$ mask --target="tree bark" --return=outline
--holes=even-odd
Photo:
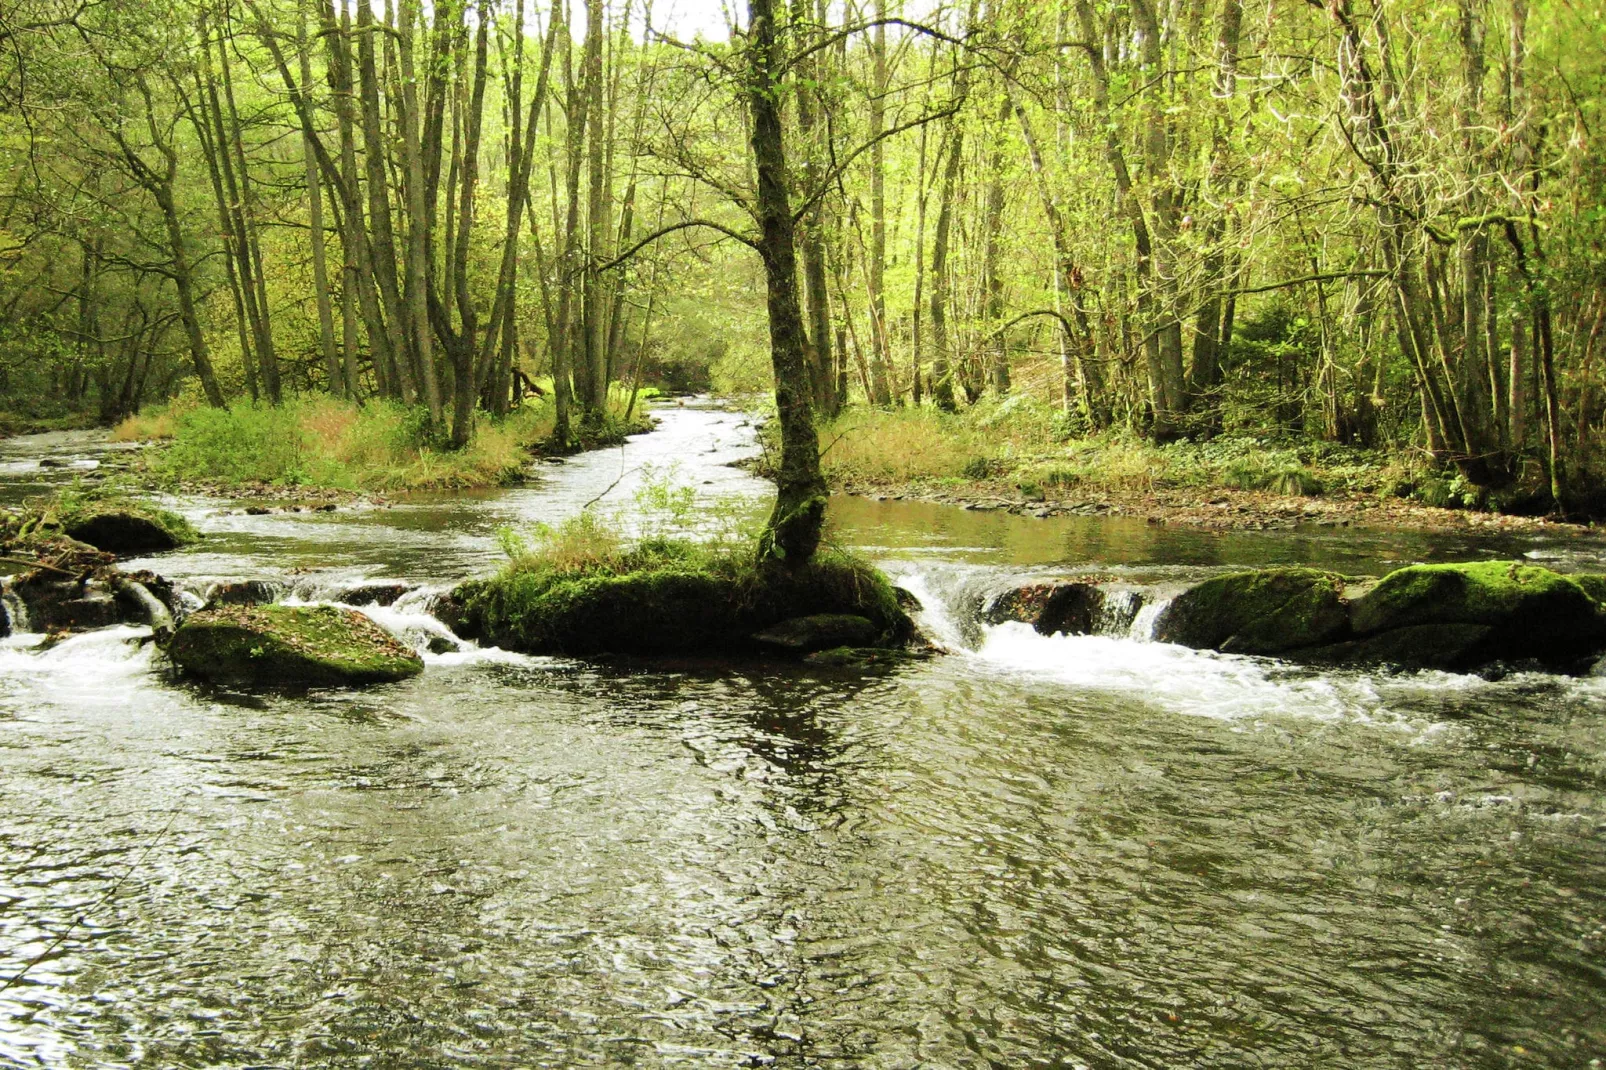
[[[817,549],[823,529],[827,497],[814,422],[804,328],[798,300],[795,237],[780,106],[782,93],[782,57],[777,40],[773,0],[749,0],[750,25],[747,46],[747,100],[752,124],[751,145],[757,180],[756,211],[760,227],[759,250],[765,266],[767,306],[777,413],[781,431],[781,457],[777,478],[777,499],[760,542],[760,559],[792,567],[808,563]]]

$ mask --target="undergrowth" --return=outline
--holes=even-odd
[[[1021,395],[998,402],[988,399],[960,413],[947,415],[933,408],[851,409],[819,429],[823,467],[831,483],[913,483],[939,487],[977,481],[1004,482],[1030,497],[1076,492],[1121,494],[1192,488],[1204,491],[1223,488],[1301,497],[1337,493],[1406,497],[1436,505],[1469,506],[1479,503],[1465,482],[1435,470],[1415,456],[1368,450],[1292,436],[1226,435],[1203,442],[1183,441],[1160,445],[1124,431],[1077,437],[1058,409]],[[766,457],[774,457],[774,421],[766,427]]]
[[[431,430],[424,410],[375,399],[360,405],[324,396],[302,396],[278,406],[240,402],[222,410],[184,399],[130,418],[114,429],[114,439],[165,442],[148,464],[150,474],[167,481],[216,483],[228,485],[271,484],[376,491],[454,488],[496,485],[514,479],[528,462],[531,451],[547,443],[553,433],[554,413],[550,400],[530,399],[503,420],[477,413],[471,443],[462,450],[449,450]],[[626,429],[619,419],[625,399],[620,396],[613,418],[589,432],[610,441],[629,431],[646,429],[642,423]]]

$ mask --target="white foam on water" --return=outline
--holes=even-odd
[[[1426,730],[1419,717],[1401,711],[1412,695],[1489,686],[1477,677],[1440,673],[1421,673],[1395,678],[1343,672],[1306,673],[1297,667],[1266,659],[1201,651],[1172,644],[1107,636],[1040,635],[1029,625],[1011,622],[985,628],[982,642],[973,655],[978,665],[997,671],[1034,676],[1085,689],[1140,696],[1168,711],[1226,721],[1288,716],[1326,721],[1361,721]]]

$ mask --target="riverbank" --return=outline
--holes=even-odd
[[[1577,535],[1599,534],[1599,526],[1536,517],[1434,507],[1402,500],[1362,496],[1297,497],[1219,487],[1181,490],[1132,491],[1104,488],[1095,494],[1050,494],[1028,497],[1007,480],[952,480],[937,482],[849,479],[832,479],[835,492],[878,501],[923,501],[982,511],[1002,511],[1039,518],[1079,515],[1141,518],[1156,524],[1173,524],[1220,531],[1260,531],[1287,530],[1302,526],[1392,528],[1430,533],[1466,532]]]
[[[929,408],[892,410],[851,409],[821,428],[822,465],[833,490],[872,499],[925,501],[1033,516],[1110,515],[1217,530],[1277,530],[1303,525],[1386,527],[1435,532],[1586,532],[1592,527],[1541,516],[1534,497],[1512,493],[1498,500],[1414,453],[1371,450],[1290,436],[1223,435],[1206,442],[1155,443],[1117,434],[1075,437],[1058,411],[1021,397],[998,403],[984,402],[955,415]],[[761,473],[775,450],[769,447],[756,465]]]
[[[134,482],[174,492],[258,499],[282,505],[318,508],[400,492],[475,489],[517,484],[535,457],[560,455],[617,444],[627,436],[652,430],[653,423],[639,399],[627,420],[628,398],[621,394],[611,400],[609,415],[599,426],[575,426],[573,440],[560,448],[554,444],[555,410],[549,399],[532,399],[502,419],[478,415],[469,445],[459,450],[446,447],[421,410],[376,400],[360,405],[322,396],[294,398],[277,407],[242,402],[223,409],[181,401],[129,418],[112,430],[113,440],[150,444],[127,472]]]

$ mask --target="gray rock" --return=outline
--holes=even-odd
[[[751,639],[764,646],[802,654],[838,647],[864,646],[873,642],[877,635],[877,627],[868,618],[851,614],[818,614],[785,620],[753,635]]]
[[[356,585],[341,592],[335,600],[348,605],[359,606],[371,605],[390,606],[402,597],[415,589],[412,585],[395,581],[371,581]]]
[[[224,605],[254,605],[271,603],[277,600],[281,589],[279,585],[265,580],[222,581],[209,588],[206,595],[207,606]]]

